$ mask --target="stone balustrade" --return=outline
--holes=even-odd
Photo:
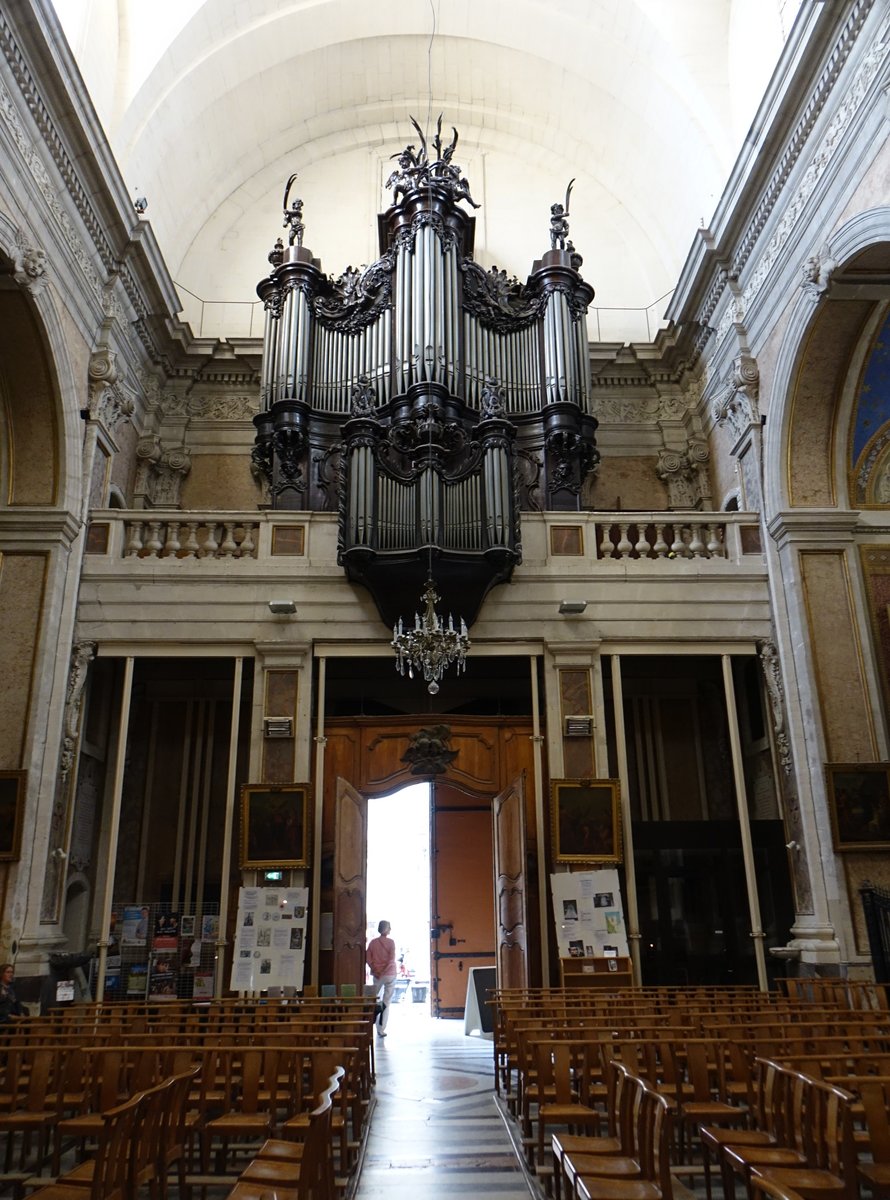
[[[761,557],[760,532],[757,514],[742,513],[687,512],[585,513],[523,514],[523,543],[525,565],[544,560],[573,574],[584,561],[591,570],[608,571],[610,563],[625,569],[659,569],[659,564],[675,563],[677,567],[710,561],[750,568]],[[113,560],[242,560],[265,561],[281,557],[336,561],[336,515],[274,511],[232,512],[193,512],[126,511],[110,509],[92,512],[87,554]]]

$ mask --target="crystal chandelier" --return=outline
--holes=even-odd
[[[444,672],[452,663],[456,663],[458,673],[465,669],[465,659],[471,645],[464,620],[460,617],[460,631],[455,630],[452,615],[448,615],[447,628],[444,621],[435,611],[435,605],[440,599],[431,576],[427,580],[421,599],[424,607],[423,615],[415,613],[415,628],[404,631],[401,617],[393,628],[392,646],[396,654],[396,668],[403,676],[407,671],[409,678],[413,678],[415,671],[427,681],[427,691],[434,696],[439,690],[439,682]]]

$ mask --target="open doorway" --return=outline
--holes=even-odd
[[[392,795],[368,798],[367,845],[366,941],[377,935],[378,921],[385,920],[391,924],[399,972],[393,997],[393,1004],[410,1005],[412,1013],[429,1013],[430,959],[430,789],[428,782],[408,785]]]

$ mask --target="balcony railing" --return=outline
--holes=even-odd
[[[636,561],[642,569],[666,569],[708,562],[752,566],[761,556],[760,528],[757,514],[700,512],[588,513],[522,514],[524,562],[545,560],[570,573],[586,562],[591,569],[608,570],[612,562],[627,570]],[[87,556],[114,561],[146,562],[190,560],[196,562],[293,560],[310,556],[317,562],[336,563],[337,519],[335,515],[277,511],[219,512],[128,510],[94,510],[87,539]]]

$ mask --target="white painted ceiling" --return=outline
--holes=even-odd
[[[382,184],[392,168],[389,157],[416,138],[408,117],[432,127],[439,113],[461,133],[457,155],[477,202],[476,254],[485,267],[495,264],[524,279],[534,258],[549,246],[549,210],[574,176],[570,233],[597,294],[590,333],[604,340],[646,340],[654,332],[698,226],[709,221],[801,0],[152,0],[54,0],[127,184],[141,196],[196,333],[225,335],[258,330],[254,285],[269,269],[265,256],[281,229],[281,199],[287,175],[299,172],[295,193],[304,198],[305,242],[330,274],[377,258],[376,214],[388,204]]]

